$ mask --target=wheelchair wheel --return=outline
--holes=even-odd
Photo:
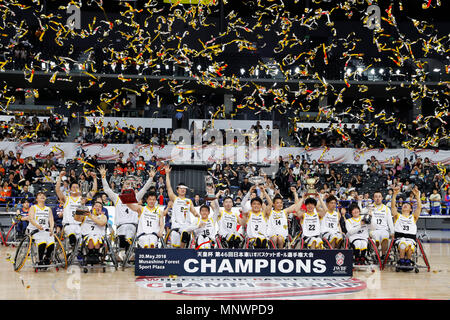
[[[332,249],[331,243],[325,238],[322,238],[324,249]]]
[[[215,238],[216,242],[216,247],[220,249],[224,248],[223,247],[221,240],[221,237],[218,235],[217,234]]]
[[[6,246],[10,244],[14,247],[18,239],[17,238],[17,230],[16,228],[17,222],[16,222],[12,224],[7,233],[4,240]]]
[[[134,254],[135,250],[136,241],[137,239],[136,234],[133,238],[133,240],[129,248],[125,254],[125,255],[122,262],[122,270],[124,271],[127,266],[128,262],[130,259],[132,254]]]
[[[277,248],[273,241],[271,240],[273,239],[268,239],[267,242],[268,249],[277,249]]]
[[[107,255],[109,255],[110,258],[112,263],[113,263],[115,270],[118,270],[118,262],[116,258],[116,253],[113,246],[112,245],[109,238],[107,237],[105,237],[105,251]]]
[[[0,226],[0,237],[1,241],[0,244],[4,245],[5,246],[7,245],[4,239],[3,234],[3,229],[1,223]]]
[[[370,247],[370,250],[368,246],[368,253],[367,251],[368,257],[369,259],[372,264],[376,264],[378,265],[380,270],[382,270],[382,264],[377,248],[375,243],[374,242],[371,238],[368,238],[368,243]]]
[[[18,272],[22,269],[30,253],[32,244],[32,237],[28,235],[26,235],[22,241],[20,243],[17,248],[14,261],[14,269],[17,273]]]
[[[68,264],[67,256],[61,241],[60,240],[56,235],[55,238],[55,247],[53,253],[54,257],[54,261],[57,265],[61,266],[65,269],[67,268]]]
[[[424,260],[425,264],[426,267],[428,272],[430,272],[430,265],[427,257],[423,248],[423,247],[422,243],[420,239],[417,239],[417,246],[420,251],[422,259]],[[417,255],[417,259],[418,261],[419,254],[417,248],[416,249],[416,253],[415,254]],[[416,264],[417,266],[417,263]]]

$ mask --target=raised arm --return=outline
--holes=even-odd
[[[142,199],[148,190],[154,183],[154,177],[156,174],[156,170],[154,169],[148,170],[149,178],[146,183],[139,191],[136,196],[136,198],[139,202]]]
[[[200,215],[196,210],[194,206],[192,201],[190,201],[190,211],[195,217],[200,218]]]
[[[176,197],[175,193],[174,193],[172,188],[171,186],[170,177],[171,167],[167,165],[165,166],[166,178],[166,187],[169,198],[171,201],[175,201]]]
[[[91,172],[91,176],[93,179],[93,186],[91,190],[87,193],[86,197],[88,200],[92,200],[97,192],[98,191],[98,187],[97,176],[95,172]]]
[[[416,185],[412,191],[417,201],[417,205],[416,209],[413,214],[416,222],[418,220],[422,209],[422,205],[420,197],[421,194],[417,186]]]
[[[301,218],[302,217],[304,213],[301,209],[301,208],[304,203],[306,195],[306,193],[305,192],[302,196],[302,197],[298,203],[295,207],[295,212],[292,213],[299,218]]]
[[[107,173],[105,166],[100,166],[99,170],[101,177],[103,188],[103,190],[107,195],[113,202],[115,205],[118,199],[118,194],[113,191],[110,187],[106,179],[106,171]]]
[[[142,211],[142,206],[138,204],[134,203],[128,203],[126,204],[128,208],[135,212],[137,212],[139,217],[141,216],[143,209]]]
[[[273,202],[269,195],[268,194],[265,190],[265,186],[261,186],[260,188],[262,195],[266,198],[267,202],[267,204],[263,209],[266,217],[270,216],[273,206]]]
[[[55,191],[59,199],[65,203],[66,202],[66,198],[64,194],[61,190],[61,180],[64,175],[65,175],[65,170],[61,171],[57,178],[55,187]]]
[[[400,187],[399,186],[395,186],[393,189],[393,194],[391,200],[391,213],[394,219],[397,217],[398,213],[397,207],[396,205],[396,201],[397,195],[398,195],[400,191]]]
[[[325,216],[327,209],[327,207],[323,200],[321,195],[319,194],[317,195],[319,202],[321,208],[317,210],[318,213],[321,218]]]
[[[247,212],[245,207],[250,198],[252,192],[255,188],[255,186],[252,186],[244,197],[241,202],[241,208],[243,212]]]
[[[290,189],[291,191],[294,195],[294,204],[285,209],[285,212],[289,214],[300,209],[299,202],[300,202],[299,200],[297,191],[295,187],[291,187]]]
[[[215,200],[211,202],[211,207],[213,210],[213,221],[217,222],[220,216],[220,206],[218,200],[218,199],[222,194],[223,196],[224,191],[220,189],[216,195],[216,199],[213,199]]]

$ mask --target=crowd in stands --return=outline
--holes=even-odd
[[[64,141],[69,131],[69,125],[60,118],[51,115],[46,119],[40,121],[38,117],[19,116],[12,118],[8,121],[0,121],[0,141],[40,142],[60,142]]]
[[[321,194],[334,194],[339,200],[339,206],[345,210],[352,201],[359,201],[363,207],[370,204],[373,193],[377,190],[382,191],[386,204],[391,200],[393,185],[401,185],[401,193],[398,198],[399,205],[412,199],[411,190],[416,184],[422,192],[423,214],[449,214],[450,206],[449,170],[444,174],[426,158],[422,160],[398,159],[392,164],[381,164],[373,156],[365,165],[327,164],[304,160],[298,155],[285,159],[279,158],[279,170],[275,173],[266,175],[261,167],[250,164],[228,164],[214,163],[206,169],[216,189],[224,190],[224,196],[230,195],[238,206],[254,182],[254,176],[263,177],[269,196],[280,194],[287,203],[294,201],[290,188],[295,186],[299,194],[303,194],[308,187],[306,181],[307,177],[314,176],[320,178],[314,188]],[[59,158],[52,152],[45,159],[37,159],[30,157],[22,158],[20,153],[0,151],[0,207],[16,207],[24,198],[33,199],[37,191],[42,190],[46,192],[50,204],[58,205],[54,190],[56,179],[61,170],[67,171],[61,186],[63,192],[68,192],[71,181],[78,181],[83,194],[87,194],[92,189],[94,176],[92,174],[100,165],[97,156],[87,156],[82,152],[77,159],[66,160]],[[158,202],[162,205],[167,205],[167,191],[165,187],[165,178],[164,163],[154,156],[148,162],[141,156],[137,156],[132,153],[125,155],[121,153],[117,160],[106,163],[108,172],[107,179],[111,188],[116,192],[121,193],[123,181],[130,175],[136,177],[138,189],[148,180],[148,170],[154,168],[157,172],[152,185],[160,196]],[[207,194],[204,190],[195,190],[190,196],[200,205]],[[104,196],[105,205],[110,205],[112,200]],[[97,190],[102,194],[102,187],[100,182]]]
[[[160,128],[160,129],[140,126],[136,128],[132,125],[124,126],[109,122],[104,124],[104,127],[92,123],[81,126],[74,142],[94,143],[129,144],[152,144],[156,146],[161,146],[178,143],[172,139],[173,129]],[[192,138],[191,143],[194,143],[194,135],[202,135],[204,145],[221,143],[213,136],[209,137],[206,133],[208,129],[215,129],[211,120],[208,121],[204,120],[201,127],[195,125],[194,121],[189,125],[189,130],[192,134]],[[247,147],[252,140],[257,141],[260,133],[263,129],[267,134],[268,142],[270,146],[271,130],[267,125],[264,129],[258,120],[249,130],[239,130],[243,135]],[[220,129],[223,138],[222,145],[227,144],[226,129]],[[255,134],[247,134],[253,130]],[[274,129],[280,129],[275,124]]]
[[[286,160],[280,158],[278,173],[266,176],[262,168],[252,165],[214,164],[207,169],[213,180],[216,187],[225,191],[225,195],[230,195],[238,204],[252,185],[252,176],[263,176],[268,189],[268,193],[272,198],[275,194],[279,194],[288,202],[293,201],[293,195],[290,190],[291,185],[296,187],[298,193],[303,194],[308,187],[306,180],[309,176],[320,178],[315,186],[317,191],[325,196],[331,194],[339,198],[339,206],[344,210],[354,201],[359,202],[362,207],[370,205],[373,193],[378,190],[382,192],[386,203],[390,205],[394,185],[401,185],[401,192],[398,197],[398,205],[401,206],[404,201],[412,201],[413,197],[411,193],[413,186],[417,185],[422,193],[423,214],[448,214],[450,210],[450,174],[447,170],[445,177],[426,157],[423,161],[420,157],[413,162],[406,158],[402,160],[398,159],[394,163],[389,165],[381,164],[373,157],[363,165],[327,164],[304,160],[298,155]]]
[[[433,131],[429,127],[425,128],[420,128],[414,123],[410,124],[402,123],[405,129],[404,131],[397,130],[396,127],[381,121],[371,121],[370,125],[364,124],[349,124],[345,123],[337,124],[330,124],[325,128],[318,128],[311,124],[311,127],[295,128],[291,129],[296,146],[324,147],[341,148],[362,148],[364,143],[364,145],[373,148],[403,148],[402,142],[408,142],[407,134],[413,132],[415,137],[423,140],[433,135]],[[450,149],[450,142],[448,138],[446,139],[438,139],[436,143],[427,145],[428,149],[442,149],[446,150]],[[374,127],[370,126],[375,123]],[[402,120],[395,120],[400,122]],[[400,117],[395,119],[401,119]]]

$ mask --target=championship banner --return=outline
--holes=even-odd
[[[136,249],[135,256],[135,276],[169,276],[173,275],[180,276],[265,276],[278,277],[282,276],[307,277],[352,277],[352,250],[307,250],[241,249],[236,250],[228,249],[204,249],[200,250],[190,249]]]

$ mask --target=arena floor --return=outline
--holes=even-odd
[[[421,269],[419,273],[409,272],[396,272],[392,269],[380,271],[355,271],[353,279],[342,282],[335,279],[293,279],[245,278],[226,280],[209,278],[205,279],[193,278],[187,279],[135,278],[133,268],[115,271],[111,269],[104,273],[100,270],[89,271],[86,275],[77,265],[64,270],[52,270],[36,273],[30,268],[23,268],[20,273],[13,272],[13,266],[7,257],[14,256],[14,248],[0,246],[0,299],[23,300],[43,299],[48,300],[75,300],[79,299],[130,300],[227,299],[440,299],[450,299],[450,283],[449,279],[450,263],[450,245],[449,240],[450,230],[432,235],[430,243],[424,243],[424,247],[430,262],[431,270]],[[218,292],[216,288],[204,289],[204,284],[207,282],[228,281],[235,283]],[[173,283],[169,289],[161,287],[168,282]],[[248,288],[247,283],[257,284]],[[285,283],[285,287],[281,287],[279,283]]]

